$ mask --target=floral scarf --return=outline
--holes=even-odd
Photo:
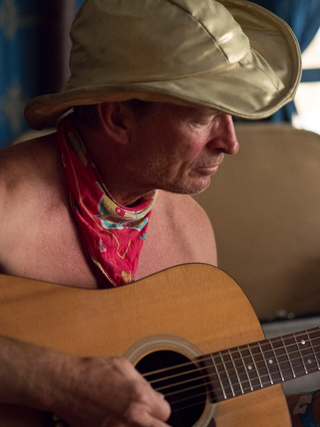
[[[58,136],[61,153],[69,187],[71,205],[76,219],[88,248],[92,259],[99,272],[99,276],[103,278],[103,284],[115,286],[131,283],[137,270],[140,252],[145,238],[151,211],[156,199],[157,190],[149,197],[145,197],[140,200],[139,205],[132,208],[121,206],[114,201],[107,190],[85,147],[70,120],[66,117],[60,121],[58,128]]]

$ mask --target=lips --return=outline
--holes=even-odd
[[[220,155],[216,157],[214,161],[211,160],[211,162],[207,164],[204,164],[196,165],[195,169],[197,169],[197,170],[209,173],[215,173],[222,162],[224,158],[224,156],[222,152]]]
[[[203,175],[211,175],[216,173],[218,169],[219,165],[216,165],[214,166],[200,167],[196,168],[197,172]]]

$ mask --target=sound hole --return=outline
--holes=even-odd
[[[202,414],[205,406],[207,394],[206,387],[201,377],[201,373],[198,366],[193,363],[186,357],[176,352],[164,350],[160,350],[149,354],[139,361],[135,368],[142,374],[148,374],[144,376],[151,384],[153,388],[165,395],[166,399],[171,404],[172,413],[167,423],[173,427],[191,427],[198,421]]]

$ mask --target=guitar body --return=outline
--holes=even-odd
[[[190,264],[172,268],[130,285],[108,290],[87,290],[0,275],[0,333],[59,351],[81,356],[126,356],[134,365],[141,364],[147,355],[160,351],[171,352],[192,360],[198,356],[264,339],[260,325],[248,300],[236,283],[225,273],[214,267],[201,264]],[[208,399],[193,426],[208,427],[213,414],[216,427],[289,427],[291,423],[281,385],[276,385],[211,405]],[[3,405],[0,408],[0,427],[39,427],[43,425],[37,411]]]

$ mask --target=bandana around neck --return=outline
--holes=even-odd
[[[106,188],[85,147],[70,120],[66,117],[60,121],[58,128],[58,136],[60,149],[69,187],[71,205],[78,224],[88,247],[92,259],[98,270],[99,275],[107,286],[116,286],[131,283],[137,270],[140,252],[145,238],[151,211],[156,199],[157,191],[153,192],[150,197],[143,197],[137,206],[130,208],[119,205],[111,197]]]

